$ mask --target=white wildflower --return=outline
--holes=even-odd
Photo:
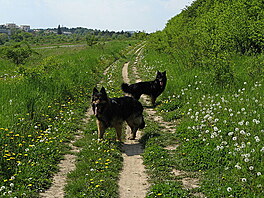
[[[242,182],[246,182],[248,180],[246,178],[242,178],[241,180]]]
[[[246,133],[243,129],[242,131],[241,129],[240,134],[245,135]]]
[[[236,163],[235,168],[240,169],[241,169],[241,167],[238,163],[237,165]]]
[[[229,131],[228,136],[232,136],[234,133],[235,132],[230,132]]]
[[[232,190],[231,186],[230,188],[229,186],[227,189],[228,192],[231,192]]]
[[[244,120],[243,120],[239,122],[237,123],[242,126],[244,124]]]

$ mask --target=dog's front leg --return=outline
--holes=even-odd
[[[98,139],[102,139],[105,132],[105,127],[102,121],[98,120],[95,122],[97,122],[98,132]]]
[[[114,126],[114,127],[116,131],[117,139],[119,141],[121,141],[122,129],[122,127],[123,129],[122,124],[118,124]]]
[[[155,96],[151,96],[151,102],[153,106],[154,107],[155,107],[156,97]]]

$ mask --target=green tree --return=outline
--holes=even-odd
[[[133,36],[134,38],[142,40],[145,40],[148,34],[144,32],[139,32],[141,31],[134,33]]]
[[[16,43],[16,44],[2,48],[1,54],[3,54],[3,58],[4,57],[9,60],[16,64],[17,66],[21,64],[25,64],[26,60],[34,53],[36,53],[37,52],[33,51],[27,43]]]
[[[97,43],[97,39],[94,35],[88,34],[86,37],[86,41],[88,46],[92,46],[96,44]]]
[[[8,35],[4,33],[0,33],[0,45],[1,45],[7,42],[8,40]]]
[[[62,31],[60,25],[58,25],[58,27],[57,34],[61,35],[62,33]]]

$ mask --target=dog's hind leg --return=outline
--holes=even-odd
[[[127,138],[130,140],[134,140],[136,136],[136,133],[138,128],[136,128],[135,123],[134,117],[131,118],[127,120],[126,121],[131,130],[131,137]]]
[[[145,127],[145,123],[144,120],[143,115],[139,115],[136,117],[132,117],[132,119],[127,120],[127,123],[131,129],[131,137],[128,139],[133,140],[137,137],[136,136],[137,131],[139,128],[142,129]]]
[[[138,128],[141,129],[143,129],[145,127],[145,123],[143,115],[140,116],[141,120],[139,123],[139,124]]]
[[[127,138],[130,140],[135,140],[136,136],[136,135],[138,128],[134,127],[130,127],[131,129],[131,137]]]

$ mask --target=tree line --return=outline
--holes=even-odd
[[[22,30],[18,29],[11,29],[11,36],[4,33],[0,33],[0,45],[7,45],[14,42],[26,42],[30,44],[36,45],[41,44],[64,43],[71,43],[86,42],[87,38],[93,37],[95,40],[102,41],[112,40],[133,39],[141,39],[144,32],[137,32],[117,31],[101,30],[93,29],[89,29],[81,27],[73,28],[62,27],[58,26],[58,28],[39,29],[30,32],[26,32]]]

